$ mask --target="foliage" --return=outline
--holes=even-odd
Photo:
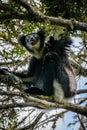
[[[42,3],[46,11],[44,12],[48,15],[57,17],[59,16],[69,19],[74,18],[81,21],[85,21],[86,23],[87,19],[87,16],[86,18],[87,14],[87,1],[85,0],[53,0],[55,1],[51,0],[40,0]]]

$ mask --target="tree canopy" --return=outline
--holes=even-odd
[[[87,22],[87,16],[86,18],[87,12],[87,4],[86,0],[81,1],[83,0],[61,0],[63,1],[59,0],[53,0],[55,1],[51,0],[46,1],[48,0],[41,0],[42,3],[44,8],[45,8],[46,12],[44,13],[50,16],[54,16],[56,17],[60,16],[64,18],[69,19],[73,18],[79,21]]]

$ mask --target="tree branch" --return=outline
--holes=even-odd
[[[80,89],[82,90],[77,90],[76,94],[82,94],[87,93],[87,89]]]
[[[80,65],[73,60],[71,60],[72,64],[72,65],[77,71],[78,75],[80,75],[87,76],[87,68],[85,68]]]
[[[34,128],[40,120],[42,117],[44,113],[45,112],[41,112],[35,119],[36,120],[32,121],[34,122],[29,125],[25,126],[21,128],[17,128],[17,130],[28,130],[26,129],[30,130],[29,129],[33,130]],[[16,129],[15,128],[15,130],[16,130]]]
[[[18,92],[12,92],[8,91],[10,92],[4,91],[0,91],[0,95],[9,95],[20,96],[26,99],[27,99],[28,102],[26,103],[20,103],[12,104],[0,105],[0,109],[7,109],[13,107],[11,108],[16,107],[22,107],[35,106],[45,109],[46,109],[61,108],[66,109],[70,111],[78,113],[83,115],[87,117],[87,109],[84,108],[77,105],[76,105],[69,103],[62,103],[58,102],[60,103],[55,103],[49,102],[45,100],[42,100],[38,98],[33,97],[29,95],[24,94],[26,93]]]
[[[5,19],[18,19],[27,20],[31,22],[31,21],[35,22],[39,22],[44,23],[42,22],[47,22],[54,25],[59,25],[61,26],[70,28],[72,30],[76,30],[87,31],[87,24],[85,23],[74,20],[62,19],[64,18],[57,17],[59,18],[55,17],[52,17],[44,15],[36,11],[27,1],[23,0],[12,0],[17,3],[21,6],[23,7],[28,11],[24,12],[21,13],[17,12],[15,13],[17,14],[13,14],[9,9],[7,9],[8,13],[4,13],[0,14],[0,20],[3,21]]]
[[[17,10],[10,6],[8,5],[10,4],[0,3],[0,9],[5,11],[14,12],[12,13],[17,13]]]

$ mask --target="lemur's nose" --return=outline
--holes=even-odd
[[[31,40],[34,40],[33,36],[32,38],[31,36]]]

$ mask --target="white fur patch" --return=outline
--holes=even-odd
[[[62,101],[64,97],[64,93],[62,88],[61,85],[62,84],[59,84],[57,80],[54,80],[53,84],[54,90],[54,100],[57,101]]]

